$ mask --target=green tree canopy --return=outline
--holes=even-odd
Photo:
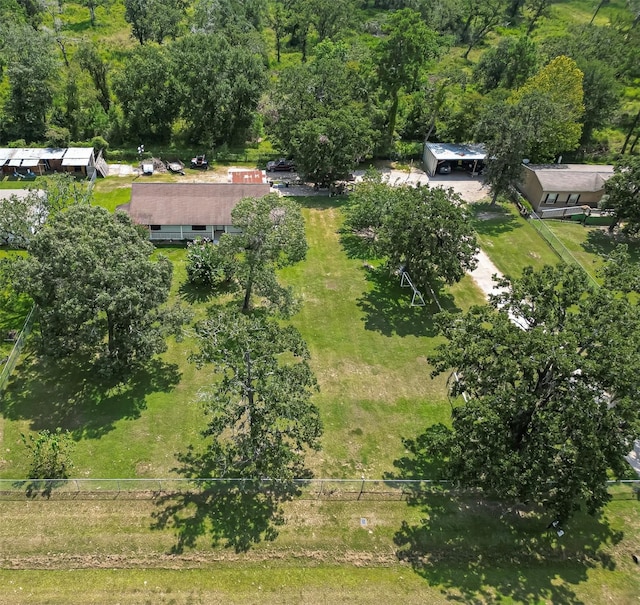
[[[318,449],[322,427],[317,407],[310,401],[318,385],[308,363],[309,352],[298,331],[292,326],[280,327],[276,321],[262,315],[245,315],[234,313],[220,313],[197,326],[199,350],[192,358],[200,367],[210,363],[220,378],[206,398],[206,403],[211,419],[204,435],[211,438],[207,455],[209,476],[257,479],[267,478],[286,483],[309,474],[304,468],[304,455],[308,449]]]
[[[176,101],[178,89],[173,73],[170,51],[164,47],[148,44],[136,49],[125,57],[124,64],[114,79],[113,87],[122,107],[128,134],[131,140],[167,141],[171,133],[172,124],[178,115],[180,108]]]
[[[111,214],[101,207],[76,205],[54,215],[29,243],[29,257],[18,262],[16,272],[18,288],[29,295],[38,306],[43,353],[55,359],[66,356],[77,356],[97,362],[110,371],[125,372],[130,366],[143,363],[166,348],[165,336],[176,332],[185,318],[178,310],[165,308],[171,282],[172,267],[168,259],[161,257],[154,261],[149,259],[154,249],[124,213]]]
[[[232,45],[222,36],[210,34],[189,34],[171,46],[174,59],[174,76],[179,90],[174,103],[181,108],[181,116],[186,121],[191,139],[196,142],[214,145],[233,142],[239,137],[243,137],[252,123],[259,99],[266,84],[265,64],[261,53],[250,44],[237,43]]]
[[[54,89],[53,85],[56,69],[56,62],[50,37],[27,26],[16,26],[6,30],[5,41],[5,49],[8,59],[6,70],[9,84],[9,93],[3,108],[7,118],[6,130],[8,138],[21,139],[30,142],[37,142],[43,140],[47,123],[47,113],[52,107]]]
[[[248,311],[251,307],[252,296],[254,293],[266,299],[272,307],[287,316],[294,308],[294,300],[292,290],[278,285],[275,273],[276,269],[297,263],[306,256],[307,244],[304,231],[304,221],[298,204],[289,198],[280,197],[276,194],[270,194],[262,198],[246,198],[240,201],[232,211],[233,226],[241,229],[241,234],[224,234],[220,240],[221,253],[236,264],[236,277],[244,290],[243,310]]]
[[[426,453],[443,461],[446,475],[466,486],[477,486],[508,500],[529,501],[545,506],[558,518],[564,520],[583,507],[593,514],[609,500],[606,483],[610,471],[621,477],[627,468],[624,458],[640,433],[638,394],[640,386],[640,310],[626,298],[603,288],[593,292],[584,271],[573,266],[546,267],[537,273],[528,267],[520,279],[504,279],[498,283],[507,289],[487,306],[471,308],[464,316],[443,314],[440,327],[448,342],[440,346],[430,360],[437,374],[457,368],[459,381],[450,383],[453,395],[466,393],[467,399],[453,407],[451,430],[441,425],[428,432]]]
[[[602,201],[602,205],[615,211],[615,220],[609,228],[612,232],[620,222],[624,223],[623,231],[636,236],[640,231],[640,157],[628,156],[623,156],[623,158],[615,164],[613,176],[605,182],[605,197]]]
[[[380,232],[381,249],[388,258],[391,267],[405,266],[415,285],[437,287],[439,282],[454,283],[459,281],[468,270],[472,270],[476,264],[477,243],[475,233],[471,225],[469,214],[461,198],[451,190],[423,187],[416,188],[402,187],[389,192],[394,199],[384,219]]]
[[[510,102],[518,108],[521,122],[529,132],[530,159],[535,162],[553,161],[558,154],[575,149],[579,145],[582,128],[581,122],[584,112],[583,74],[574,61],[566,56],[561,56],[554,59],[533,76],[520,88],[511,95]]]
[[[409,8],[404,9],[391,13],[385,23],[383,30],[385,35],[380,42],[378,48],[378,74],[381,87],[390,100],[387,122],[387,136],[390,143],[395,131],[399,102],[399,95],[401,88],[410,93],[415,89],[419,80],[420,73],[427,63],[438,56],[440,48],[439,36],[426,25],[420,14]]]

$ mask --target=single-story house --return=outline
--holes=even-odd
[[[607,179],[613,175],[614,167],[609,165],[560,164],[538,165],[531,165],[523,164],[521,179],[517,184],[517,188],[531,204],[535,212],[544,213],[544,209],[561,208],[581,206],[597,207],[604,194],[604,185]]]
[[[93,147],[73,148],[0,148],[0,167],[3,174],[27,176],[40,175],[51,172],[69,172],[79,175],[91,177],[96,170],[105,177],[108,170],[100,155],[96,158]]]
[[[223,233],[239,232],[232,226],[231,212],[240,200],[247,197],[261,198],[270,192],[269,184],[260,183],[133,183],[130,203],[118,206],[118,210],[128,213],[134,222],[148,228],[150,240],[192,240],[198,238],[207,238],[216,242]]]
[[[448,172],[453,169],[460,168],[472,173],[476,174],[483,169],[486,158],[486,152],[483,144],[460,144],[438,143],[426,143],[424,149],[423,160],[424,168],[429,176],[433,176],[439,172]]]

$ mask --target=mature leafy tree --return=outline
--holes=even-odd
[[[93,28],[96,23],[96,14],[95,12],[98,7],[107,7],[111,4],[112,0],[81,0],[80,4],[86,7],[89,11],[90,17],[90,21]]]
[[[46,201],[36,190],[25,196],[12,195],[0,200],[0,241],[2,245],[18,248],[27,248],[35,232],[39,230],[45,222],[47,215]]]
[[[374,136],[370,121],[364,116],[352,113],[347,109],[334,111],[325,117],[305,121],[296,126],[291,132],[291,137],[288,147],[296,160],[298,171],[309,181],[321,184],[330,184],[347,177],[351,170],[355,168],[360,160],[372,152]]]
[[[331,182],[346,175],[354,166],[358,159],[367,155],[374,148],[375,136],[372,122],[376,112],[366,94],[366,76],[359,70],[358,49],[326,40],[317,46],[314,61],[285,70],[270,99],[271,105],[265,112],[267,126],[282,150],[294,157],[300,170],[316,182]]]
[[[476,264],[477,243],[475,233],[471,225],[469,214],[461,198],[451,190],[423,187],[418,188],[404,187],[392,195],[396,198],[384,220],[380,234],[381,248],[388,258],[391,267],[405,266],[415,285],[435,287],[442,282],[451,284],[459,281],[467,271],[472,270]]]
[[[320,41],[335,38],[349,27],[353,18],[355,11],[355,6],[352,0],[309,0],[312,22],[316,30]]]
[[[30,469],[28,475],[29,479],[63,479],[68,478],[73,466],[71,459],[71,453],[75,445],[69,432],[58,428],[54,433],[46,429],[38,432],[35,436],[31,433],[27,436],[21,435],[22,441],[30,454]]]
[[[110,93],[107,78],[108,68],[108,64],[100,55],[96,46],[88,42],[84,42],[79,48],[75,56],[81,68],[88,72],[92,80],[98,95],[98,101],[103,108],[105,113],[108,113],[110,108]]]
[[[265,0],[198,0],[195,5],[193,19],[196,31],[203,33],[222,35],[233,37],[254,30],[261,30],[267,14],[267,4]]]
[[[124,213],[111,214],[101,207],[75,205],[52,217],[29,244],[30,256],[19,262],[16,271],[18,288],[30,295],[39,308],[43,353],[56,358],[78,355],[101,364],[106,370],[122,373],[136,364],[141,364],[166,348],[165,336],[170,332],[176,333],[185,317],[178,310],[165,308],[170,288],[172,269],[170,262],[164,256],[153,262],[149,259],[154,249]]]
[[[255,293],[267,300],[269,304],[285,316],[293,310],[294,302],[292,291],[279,285],[276,278],[275,269],[294,264],[306,257],[307,245],[304,230],[304,223],[299,206],[292,199],[280,197],[276,194],[270,194],[262,198],[246,198],[240,201],[232,211],[233,226],[241,230],[240,234],[226,234],[222,236],[220,244],[224,254],[235,259],[236,265],[236,276],[242,286],[244,293],[242,309],[246,312],[251,308],[252,295]]]
[[[558,154],[575,149],[579,144],[582,127],[580,123],[584,112],[583,74],[572,59],[562,56],[554,59],[510,96],[510,102],[518,107],[522,122],[531,133],[530,160],[537,162],[552,161]]]
[[[46,4],[38,0],[17,0],[18,3],[22,8],[28,22],[34,30],[38,30],[39,26],[41,25],[44,14],[46,10]]]
[[[484,171],[484,180],[490,187],[492,198],[492,204],[496,203],[498,197],[508,193],[512,184],[521,176],[522,168],[522,161],[527,157],[530,146],[530,134],[520,118],[520,111],[519,107],[504,103],[494,103],[482,115],[478,130],[481,140],[485,141],[486,151],[488,159]]]
[[[480,42],[494,29],[500,24],[503,19],[504,9],[504,0],[487,0],[480,2],[476,0],[467,0],[468,8],[467,18],[461,36],[467,47],[463,56],[466,59],[473,48]]]
[[[624,222],[624,231],[632,235],[637,235],[640,231],[640,157],[628,156],[623,156],[623,158],[615,164],[613,176],[605,182],[605,192],[606,196],[601,204],[615,211],[615,220],[608,229],[611,233],[620,222]]]
[[[620,102],[620,86],[615,77],[615,71],[613,67],[598,60],[579,61],[578,64],[584,75],[583,82],[583,93],[585,110],[581,142],[585,143],[589,142],[594,130],[611,122],[612,117]]]
[[[20,248],[28,248],[35,234],[39,232],[48,219],[68,207],[75,204],[89,204],[90,196],[84,183],[78,183],[70,173],[51,175],[41,182],[39,190],[29,191],[26,196],[13,195],[6,199],[0,200],[0,241],[5,245]]]
[[[640,309],[624,298],[603,288],[592,292],[586,274],[577,267],[560,266],[536,272],[526,268],[521,279],[498,282],[507,289],[488,306],[474,307],[463,316],[446,314],[441,319],[441,331],[448,339],[430,360],[435,368],[434,375],[457,367],[459,381],[450,383],[454,396],[466,392],[468,400],[453,407],[451,430],[441,425],[428,432],[426,453],[444,462],[446,475],[464,485],[480,487],[504,499],[544,504],[561,522],[583,507],[593,514],[609,500],[606,483],[610,471],[623,476],[626,464],[623,458],[640,434],[638,392],[640,385]]]
[[[410,92],[416,88],[420,72],[430,60],[434,59],[439,54],[439,42],[437,34],[426,26],[419,13],[409,9],[403,9],[391,14],[385,23],[384,30],[385,36],[378,45],[379,65],[379,77],[380,83],[390,100],[387,125],[387,137],[390,144],[395,131],[399,102],[400,89]]]
[[[304,64],[307,60],[308,44],[311,27],[312,12],[309,0],[292,0],[288,3],[289,13],[289,25],[288,30],[290,34],[289,44],[293,47],[299,49],[302,54],[301,60]]]
[[[448,142],[456,142],[473,140],[478,123],[478,116],[482,114],[484,107],[488,102],[488,98],[481,94],[473,87],[452,84],[447,91],[447,98],[449,102],[445,104],[436,120],[436,127],[439,139]]]
[[[283,40],[286,34],[288,14],[283,2],[277,0],[271,4],[268,17],[269,24],[274,33],[275,39],[276,59],[279,64],[281,60],[281,53]]]
[[[166,48],[153,45],[145,45],[134,50],[132,54],[128,55],[121,70],[117,72],[113,82],[113,89],[122,106],[128,133],[132,140],[149,140],[166,141],[170,137],[172,124],[178,115],[179,107],[175,100],[179,89],[173,75],[171,54]]]
[[[491,48],[484,52],[479,61],[474,68],[474,79],[479,83],[479,87],[482,92],[489,92],[499,87],[510,89],[522,86],[529,77],[533,75],[537,61],[536,46],[530,39],[524,36],[517,37],[506,37],[501,39],[496,47]]]
[[[224,252],[218,244],[208,240],[197,239],[188,244],[186,269],[188,281],[193,285],[215,288],[230,281],[235,273],[235,263]]]
[[[181,23],[184,18],[187,4],[185,0],[124,0],[125,10],[125,20],[131,24],[132,34],[138,41],[142,45],[151,40],[161,43],[167,37],[175,39],[178,34]]]
[[[374,252],[379,252],[378,247],[380,232],[397,196],[402,195],[402,189],[390,187],[387,181],[382,180],[381,172],[370,170],[365,175],[362,181],[356,184],[353,192],[349,195],[344,212],[345,217],[344,228],[361,237],[369,243]]]
[[[206,400],[211,419],[204,435],[211,438],[207,457],[212,475],[224,478],[270,479],[285,483],[308,474],[304,468],[304,454],[307,449],[318,449],[322,427],[317,407],[310,400],[317,387],[317,383],[308,363],[309,352],[298,331],[292,326],[281,327],[278,322],[261,314],[249,316],[235,313],[220,313],[197,326],[199,352],[192,357],[198,365],[212,364],[217,375],[221,377]]]
[[[184,36],[172,46],[174,61],[174,73],[179,93],[175,100],[190,130],[192,140],[215,145],[230,143],[243,136],[253,121],[254,113],[266,82],[265,64],[261,55],[250,46],[232,45],[222,36],[202,34]]]
[[[47,113],[53,104],[53,80],[56,63],[52,49],[51,39],[47,35],[34,31],[26,26],[13,28],[7,33],[5,41],[9,61],[6,70],[9,83],[9,94],[4,106],[4,111],[8,119],[7,129],[9,137],[33,142],[42,140],[46,129]]]
[[[549,17],[551,5],[557,0],[526,0],[524,4],[524,11],[528,19],[528,26],[526,34],[527,36],[531,34],[535,28],[541,17]]]

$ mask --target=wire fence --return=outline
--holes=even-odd
[[[0,500],[21,500],[42,497],[58,500],[152,500],[159,497],[186,494],[207,494],[222,497],[226,495],[239,493],[252,495],[287,492],[302,500],[343,501],[404,501],[411,497],[440,493],[471,494],[482,495],[481,490],[461,488],[448,481],[425,480],[375,479],[298,479],[286,483],[265,479],[261,480],[206,478],[200,479],[171,478],[123,478],[119,479],[0,479]],[[609,492],[613,499],[620,500],[638,499],[640,492],[640,480],[608,481]]]
[[[543,221],[535,212],[530,212],[530,222],[536,230],[558,256],[562,260],[567,264],[576,266],[583,270],[593,285],[598,288],[599,284],[595,278],[575,257],[553,232],[545,225]]]
[[[300,499],[321,500],[405,500],[413,494],[446,490],[452,488],[448,481],[379,479],[294,479],[291,483],[265,479],[260,480],[208,478],[198,479],[172,478],[124,478],[115,479],[0,479],[0,499],[10,500],[27,498],[42,495],[48,498],[89,500],[94,499],[153,499],[161,495],[196,493],[211,493],[223,496],[227,494],[240,492],[245,494],[276,493],[287,490]]]
[[[22,329],[17,337],[13,348],[4,365],[0,374],[0,394],[3,392],[13,371],[15,368],[17,361],[29,335],[35,316],[35,305],[29,313],[23,325]]]

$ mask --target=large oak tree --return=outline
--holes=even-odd
[[[452,410],[452,428],[440,425],[427,431],[426,453],[443,461],[446,475],[463,485],[481,487],[490,493],[512,501],[528,501],[545,506],[561,521],[582,507],[594,514],[609,500],[606,482],[610,476],[623,476],[627,467],[624,458],[640,434],[640,338],[640,309],[623,294],[604,288],[593,291],[585,273],[575,267],[547,267],[536,273],[529,267],[520,279],[501,280],[505,292],[492,300],[490,306],[475,306],[462,316],[446,314],[441,318],[441,329],[448,342],[441,345],[430,360],[435,368],[434,375],[457,368],[458,381],[451,381],[452,395],[467,394]]]
[[[166,348],[165,336],[170,332],[176,332],[184,317],[180,312],[166,307],[172,275],[172,264],[164,256],[152,261],[153,247],[124,213],[111,214],[103,208],[85,205],[75,205],[51,217],[29,244],[29,256],[16,265],[18,287],[31,296],[38,307],[43,352],[55,359],[66,356],[82,356],[112,371],[124,372],[128,367],[145,362]]]

